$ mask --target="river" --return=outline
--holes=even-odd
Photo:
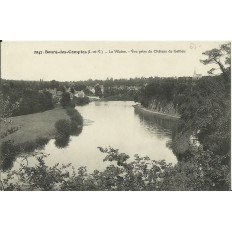
[[[77,136],[71,136],[70,140],[67,146],[63,148],[58,148],[55,143],[54,139],[50,140],[43,150],[44,154],[50,154],[46,159],[46,164],[51,165],[56,163],[65,164],[70,163],[76,168],[83,166],[87,167],[88,172],[91,172],[96,169],[103,170],[108,163],[102,162],[106,154],[101,153],[97,147],[101,147],[106,148],[110,146],[130,156],[132,161],[135,154],[139,154],[141,156],[148,156],[154,160],[165,160],[169,163],[175,164],[177,160],[171,149],[171,143],[174,120],[170,120],[154,116],[150,117],[144,117],[143,115],[136,113],[133,106],[135,103],[131,101],[116,101],[104,102],[96,101],[84,106],[76,107],[76,109],[80,112],[84,119],[84,124],[82,132]]]

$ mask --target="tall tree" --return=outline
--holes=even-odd
[[[227,81],[230,79],[230,73],[231,51],[231,44],[229,43],[225,43],[227,44],[222,44],[219,49],[216,48],[206,51],[203,53],[202,54],[207,56],[207,58],[201,61],[204,65],[211,64],[216,64],[218,65],[220,70],[222,73],[224,80]],[[215,70],[218,70],[215,68],[213,68],[208,71],[209,74],[213,74]]]
[[[71,103],[70,94],[67,92],[63,92],[62,95],[61,104],[63,107],[64,109],[67,105],[68,107]]]

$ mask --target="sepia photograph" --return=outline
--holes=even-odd
[[[48,41],[2,41],[0,45],[1,58],[0,97],[0,191],[231,191],[231,43],[227,41],[177,41],[173,42],[143,41],[82,41]]]

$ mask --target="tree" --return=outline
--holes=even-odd
[[[202,54],[207,56],[207,58],[201,61],[204,65],[211,64],[217,64],[223,75],[225,81],[228,81],[230,77],[230,68],[231,56],[231,52],[230,43],[225,43],[227,44],[222,44],[219,49],[216,48],[206,51],[203,53]],[[213,74],[215,70],[218,70],[215,68],[213,68],[208,71],[209,74]]]
[[[50,81],[50,86],[52,89],[60,87],[59,86],[59,82],[55,80],[51,80],[53,81]]]
[[[70,105],[71,103],[70,94],[68,92],[64,92],[62,93],[61,104],[63,107],[64,108]]]
[[[3,95],[0,92],[0,137],[1,139],[5,137],[7,135],[4,135],[3,130],[7,131],[8,126],[12,124],[12,123],[11,119],[8,119],[12,116],[12,112],[16,109],[18,108],[18,104],[11,104],[8,97],[4,99]],[[3,157],[2,152],[2,144],[0,140],[0,189],[4,189],[2,182],[1,174],[2,168],[3,163],[5,158],[9,158],[7,157]]]
[[[99,84],[98,83],[95,87],[95,95],[101,97],[102,97],[103,94],[101,88]]]
[[[55,127],[58,133],[63,136],[67,136],[66,137],[70,135],[71,127],[70,129],[70,124],[69,120],[64,119],[60,119],[62,120],[58,120],[55,124]]]
[[[71,89],[71,93],[75,94],[75,90],[72,86]]]

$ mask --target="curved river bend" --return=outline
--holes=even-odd
[[[71,163],[76,168],[82,166],[86,166],[88,171],[91,172],[96,169],[103,170],[107,163],[102,161],[106,154],[101,153],[97,147],[101,147],[105,148],[110,146],[116,149],[131,156],[132,160],[134,154],[138,154],[141,156],[148,156],[152,159],[157,160],[165,159],[168,163],[176,164],[177,160],[171,149],[171,145],[172,133],[174,121],[168,119],[153,117],[146,118],[142,115],[136,113],[133,106],[135,103],[131,101],[124,102],[122,101],[113,101],[109,102],[92,102],[89,104],[81,107],[77,107],[78,110],[84,118],[84,126],[82,131],[79,136],[72,136],[68,145],[64,148],[57,148],[54,139],[50,140],[43,151],[51,155],[46,158],[46,164],[51,165],[57,163],[64,164]]]

